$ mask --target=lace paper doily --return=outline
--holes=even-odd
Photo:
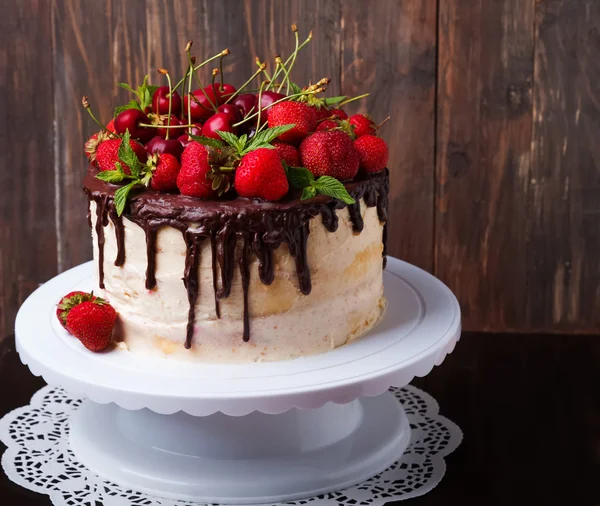
[[[47,495],[55,506],[80,506],[98,504],[106,506],[200,506],[200,503],[163,499],[120,487],[95,475],[76,459],[69,445],[69,419],[82,403],[81,399],[71,397],[63,389],[45,386],[32,397],[30,405],[19,408],[5,415],[0,421],[0,439],[8,448],[2,458],[2,466],[7,476],[15,483],[29,490]],[[411,442],[401,459],[383,472],[359,485],[337,492],[305,500],[285,503],[291,505],[335,506],[339,505],[383,505],[387,502],[407,499],[427,493],[439,483],[445,472],[444,457],[456,449],[462,440],[462,432],[454,423],[440,415],[438,403],[428,394],[412,386],[391,390],[404,407],[412,429]]]

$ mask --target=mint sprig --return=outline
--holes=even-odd
[[[141,163],[130,145],[130,135],[128,129],[124,135],[119,146],[118,153],[119,161],[115,163],[115,170],[103,171],[96,174],[96,178],[109,183],[116,184],[128,179],[130,182],[116,190],[113,198],[117,215],[121,217],[131,190],[138,186],[148,186],[152,176],[152,169],[147,165]],[[126,174],[123,168],[123,163],[130,168],[131,174]]]
[[[303,167],[290,167],[284,164],[290,185],[303,191],[301,196],[301,200],[306,200],[314,197],[318,194],[326,195],[339,200],[347,204],[354,204],[355,200],[350,195],[343,184],[338,180],[330,176],[321,176],[317,180],[309,170]]]
[[[146,108],[152,106],[152,96],[158,88],[158,86],[150,85],[148,83],[149,76],[146,75],[142,84],[135,89],[132,88],[129,84],[121,82],[116,85],[134,94],[137,98],[137,100],[131,100],[127,105],[116,107],[114,115],[115,117],[124,110],[129,109],[137,109],[145,112]]]
[[[198,142],[203,145],[215,149],[221,149],[226,146],[222,141],[215,139],[203,136],[190,135],[190,138],[194,141]]]
[[[295,127],[295,124],[289,124],[266,129],[256,134],[250,140],[246,134],[239,137],[232,133],[220,131],[216,133],[229,145],[234,148],[238,156],[243,156],[250,152],[260,148],[274,149],[274,146],[270,143],[282,134]]]

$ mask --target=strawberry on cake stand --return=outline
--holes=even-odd
[[[410,440],[410,427],[400,403],[386,390],[407,385],[415,376],[424,376],[451,352],[460,336],[460,309],[454,296],[441,282],[418,268],[386,255],[388,170],[388,150],[371,118],[359,114],[348,118],[342,107],[349,97],[322,98],[328,79],[300,88],[289,77],[297,53],[310,37],[285,61],[278,56],[271,76],[259,60],[257,72],[238,89],[222,81],[222,66],[212,71],[212,84],[192,90],[193,82],[202,83],[198,72],[206,63],[229,55],[227,49],[198,65],[186,46],[189,67],[175,86],[166,70],[159,69],[169,86],[129,88],[136,98],[115,111],[115,118],[85,144],[90,165],[84,185],[90,201],[89,221],[94,241],[94,260],[59,275],[35,291],[20,308],[16,323],[17,350],[33,373],[86,399],[71,423],[70,445],[77,458],[97,474],[127,488],[166,498],[215,503],[267,503],[305,498],[354,485],[380,472],[401,457]],[[260,76],[258,89],[247,89]],[[95,118],[85,97],[83,105]]]

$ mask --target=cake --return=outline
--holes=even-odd
[[[376,124],[364,115],[346,116],[341,107],[348,97],[322,98],[328,79],[302,88],[287,80],[293,59],[277,61],[276,72],[260,85],[259,93],[243,93],[222,82],[213,84],[179,97],[176,90],[197,72],[193,57],[181,83],[173,87],[167,70],[158,70],[168,78],[169,87],[153,88],[145,82],[135,90],[137,106],[117,108],[114,121],[89,140],[85,147],[90,161],[83,186],[89,201],[88,218],[93,240],[95,293],[108,301],[118,315],[112,336],[122,350],[177,360],[226,363],[285,360],[330,351],[363,336],[379,322],[385,309],[382,274],[385,263],[389,176],[386,145],[376,134]],[[275,89],[277,70],[286,66],[287,95]],[[84,107],[91,109],[84,96]]]

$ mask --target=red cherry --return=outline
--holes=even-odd
[[[167,125],[172,126],[176,126],[184,124],[180,119],[173,115],[170,117],[170,121],[168,121],[168,114],[160,117],[160,125]],[[166,137],[168,129],[164,128],[159,128],[157,132],[160,136]],[[170,129],[171,131],[169,137],[174,137],[179,132],[174,129]]]
[[[242,116],[245,117],[253,113],[257,112],[257,96],[250,93],[241,94],[234,98],[232,102],[241,112]]]
[[[261,110],[269,106],[275,102],[281,99],[286,97],[286,95],[272,91],[264,91],[261,95]],[[265,122],[268,118],[271,107],[261,112],[261,122]]]
[[[191,101],[187,95],[184,98],[184,111],[187,118],[188,104],[188,100],[190,103],[190,110],[191,118],[196,120],[209,118],[214,112],[214,111],[207,97],[208,96],[214,105],[216,102],[215,96],[211,86],[202,90],[198,89],[192,92],[196,99]]]
[[[224,83],[221,88],[218,84],[215,84],[216,92],[220,103],[224,103],[231,95],[237,91],[235,87],[230,84]]]
[[[181,134],[177,139],[181,144],[184,148],[191,142],[194,141],[189,137],[187,129],[185,134]],[[196,123],[192,128],[192,132],[191,130],[192,135],[198,136],[202,135],[201,131],[202,129],[202,125],[198,123]]]
[[[172,138],[167,140],[160,136],[154,136],[149,142],[145,144],[145,149],[148,154],[158,153],[163,154],[170,154],[174,156],[179,160],[183,151],[183,147],[180,141]]]
[[[160,114],[169,114],[169,97],[168,99],[169,90],[169,86],[162,86],[155,91],[152,98],[152,108],[155,113]],[[172,95],[171,106],[171,113],[175,115],[180,115],[182,102],[181,98],[175,90]]]
[[[204,124],[202,128],[202,136],[220,140],[222,138],[215,132],[218,130],[232,133],[236,133],[236,129],[232,125],[233,121],[232,117],[228,114],[221,112],[210,117]]]
[[[229,115],[232,119],[232,123],[234,123],[240,120],[241,119],[240,115],[240,111],[239,108],[232,104],[223,104],[218,107],[219,112]]]
[[[132,138],[144,140],[151,138],[154,134],[153,129],[140,126],[141,123],[149,124],[150,121],[147,115],[141,111],[136,109],[127,109],[118,114],[114,121],[114,125],[115,129],[118,134],[123,134],[128,130]]]

